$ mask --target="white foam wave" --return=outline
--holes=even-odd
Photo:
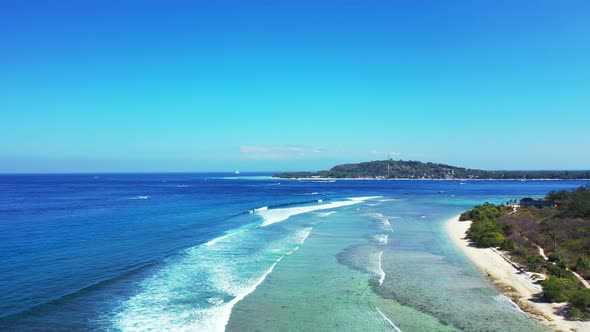
[[[386,278],[386,274],[382,267],[382,260],[384,252],[383,250],[372,250],[368,255],[368,263],[366,267],[366,272],[370,274],[372,278],[371,279],[376,281],[379,286],[381,286]]]
[[[393,228],[392,227],[389,219],[380,213],[372,213],[371,216],[381,221],[387,231],[392,232],[393,232]]]
[[[143,281],[140,286],[140,292],[121,303],[113,317],[114,330],[133,331],[144,331],[148,330],[163,331],[224,331],[234,306],[257,288],[274,269],[281,260],[295,251],[310,235],[312,228],[308,227],[291,234],[283,234],[280,239],[269,242],[261,240],[262,229],[258,228],[227,234],[203,245],[186,249],[184,254],[170,259],[165,266]],[[224,241],[220,240],[240,233],[240,238]]]
[[[300,244],[303,244],[306,239],[308,238],[311,233],[312,227],[308,227],[310,228],[306,228],[303,232],[300,240]]]
[[[278,258],[262,276],[258,281],[241,294],[228,303],[227,309],[226,319],[223,328],[225,331],[225,327],[229,321],[229,318],[231,314],[231,311],[234,305],[243,299],[249,294],[253,292],[265,279],[274,269],[277,264],[281,261],[284,256]]]
[[[209,241],[210,242],[205,243],[206,246],[210,246],[209,247],[214,245],[218,242],[229,237],[232,234],[228,234],[221,236]]]
[[[287,255],[287,256],[292,254],[299,249],[299,247],[295,247],[294,249],[286,253],[285,255]]]
[[[378,312],[383,318],[394,330],[394,331],[399,332],[403,332],[388,318],[377,306],[376,309]]]
[[[251,213],[255,213],[259,212],[266,211],[268,210],[268,206],[264,206],[264,207],[257,208],[249,210],[248,212]]]
[[[357,201],[364,201],[374,199],[380,198],[383,196],[366,196],[364,197],[356,197],[348,198],[348,200]]]
[[[495,296],[494,295],[493,299],[498,302],[505,304],[515,310],[521,313],[526,316],[526,313],[513,301],[509,298],[503,294],[499,294]]]
[[[337,181],[333,179],[331,180],[321,180],[305,178],[300,178],[302,179],[297,179],[298,181],[305,182],[322,183],[333,183]]]
[[[382,262],[383,250],[381,250],[381,251],[378,258],[378,268],[379,278],[378,282],[381,286],[384,281],[386,275],[382,268]]]
[[[219,297],[210,297],[212,298],[207,298],[207,302],[213,305],[219,305],[223,304],[224,301],[223,298]]]
[[[388,238],[389,234],[377,234],[379,235],[375,235],[374,237],[380,245],[381,244],[387,244],[388,242]]]
[[[322,217],[326,217],[336,213],[335,211],[330,211],[326,212],[321,212],[317,213],[317,216]]]
[[[135,200],[145,200],[150,199],[150,196],[138,196],[134,197],[130,198],[130,199]]]
[[[227,324],[229,320],[233,307],[240,301],[255,290],[266,278],[274,269],[279,262],[285,257],[291,254],[300,247],[296,247],[296,248],[286,253],[278,258],[262,276],[252,286],[248,288],[239,295],[229,302],[224,308],[223,313],[225,317],[225,321],[223,325],[223,329],[219,329],[219,331],[224,331]],[[299,232],[304,235],[301,237],[300,244],[303,244],[304,242],[310,234],[312,229],[311,227]]]
[[[189,185],[181,184],[183,185],[178,185],[175,187],[182,188],[186,188],[191,186]]]
[[[369,199],[376,198],[374,197],[358,197],[354,198],[350,198],[346,201],[338,201],[325,204],[298,207],[275,209],[260,211],[256,212],[262,217],[264,221],[261,225],[263,227],[279,222],[283,221],[287,219],[292,216],[310,212],[319,210],[332,209],[352,205],[357,204]]]

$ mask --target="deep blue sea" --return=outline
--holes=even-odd
[[[430,229],[445,219],[479,203],[531,196],[543,196],[548,190],[576,188],[588,181],[441,181],[295,180],[273,179],[266,174],[244,174],[201,173],[197,174],[79,174],[57,175],[0,175],[0,330],[13,330],[222,330],[235,304],[256,290],[274,270],[280,276],[280,268],[295,250],[304,247],[306,238],[326,236],[330,220],[336,227],[338,212],[349,221],[376,215],[381,205],[392,215],[389,242],[396,243],[396,228],[416,235],[398,239],[411,248],[420,246],[421,229]],[[312,229],[325,216],[324,233],[314,234]],[[406,307],[418,307],[409,300],[396,299]],[[449,258],[449,264],[470,264]],[[358,225],[369,232],[372,225]],[[436,312],[427,313],[441,321]],[[452,321],[446,325],[458,326]]]

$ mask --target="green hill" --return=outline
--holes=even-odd
[[[488,171],[476,169],[471,169],[429,162],[393,160],[382,160],[380,161],[374,161],[358,163],[344,164],[335,166],[329,170],[316,172],[295,172],[275,174],[274,177],[283,178],[362,178],[385,179],[482,179],[590,179],[590,171]]]

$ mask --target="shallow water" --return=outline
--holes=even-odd
[[[409,331],[510,331],[543,331],[547,330],[523,314],[502,297],[490,282],[471,266],[442,233],[444,222],[458,210],[454,205],[427,208],[419,197],[401,201],[388,201],[342,209],[328,217],[310,216],[292,218],[288,223],[314,225],[310,236],[298,250],[283,260],[256,290],[235,306],[227,330],[267,331],[277,329],[288,331],[347,330],[364,331],[394,330]]]

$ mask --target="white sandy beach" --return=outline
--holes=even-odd
[[[590,322],[569,321],[556,313],[564,309],[564,304],[541,303],[535,302],[536,296],[542,292],[541,286],[532,278],[532,273],[519,270],[517,266],[509,261],[501,252],[490,248],[477,248],[470,245],[470,241],[466,238],[465,234],[471,223],[470,221],[459,221],[459,215],[447,221],[447,230],[452,240],[479,269],[485,273],[496,283],[503,293],[513,300],[519,307],[550,328],[556,331],[590,331]]]

